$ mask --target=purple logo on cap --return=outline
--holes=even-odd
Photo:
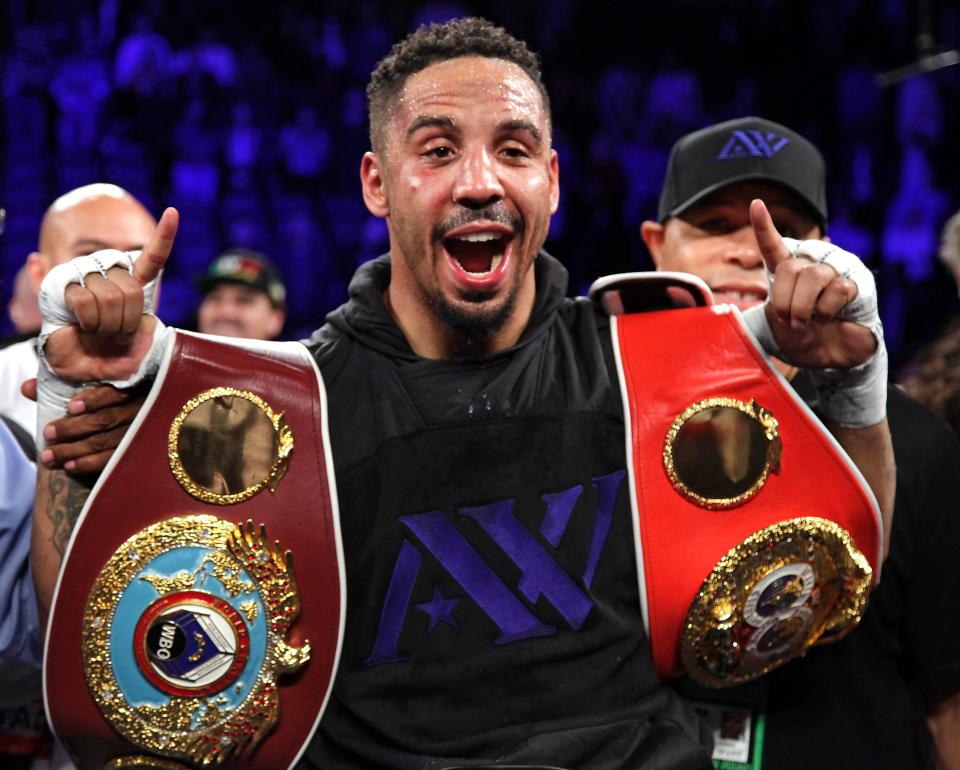
[[[755,129],[740,129],[733,131],[725,146],[716,159],[720,160],[735,159],[747,157],[771,157],[788,144],[789,140],[773,132],[765,132]]]

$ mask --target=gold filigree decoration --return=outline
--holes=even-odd
[[[83,624],[82,653],[88,687],[103,715],[118,732],[141,749],[207,766],[223,763],[232,756],[252,750],[272,728],[279,716],[278,676],[298,669],[310,659],[310,643],[295,649],[284,640],[299,611],[300,601],[292,569],[292,556],[275,541],[271,544],[262,525],[257,529],[250,521],[240,526],[207,514],[175,517],[148,527],[129,538],[106,563],[88,598]],[[235,577],[244,569],[253,582],[249,587],[258,594],[264,608],[267,633],[265,659],[248,694],[233,708],[223,695],[199,697],[172,696],[162,705],[133,705],[126,701],[117,681],[109,651],[116,603],[138,573],[159,555],[180,547],[208,548],[219,555],[214,561]],[[157,760],[133,756],[115,760],[132,763],[115,767],[151,767],[137,762],[153,761],[158,769],[166,767]],[[186,586],[177,581],[178,588],[201,590],[201,586]],[[150,581],[153,585],[168,588],[174,584]],[[203,565],[193,575],[201,581]],[[171,577],[179,581],[184,580],[180,574]]]
[[[691,404],[675,419],[667,433],[663,451],[663,462],[668,477],[675,489],[696,504],[709,509],[723,509],[740,505],[755,496],[765,484],[770,472],[779,472],[782,452],[782,444],[776,418],[754,400],[748,403],[728,397],[714,397]]]
[[[839,638],[856,626],[865,611],[873,573],[865,557],[856,549],[848,532],[833,521],[815,517],[801,517],[772,525],[757,532],[729,551],[718,563],[702,585],[686,616],[681,643],[681,663],[692,679],[710,687],[723,687],[754,679],[803,653],[811,645]]]
[[[269,650],[274,666],[281,672],[295,672],[310,658],[311,646],[307,640],[298,649],[287,644],[282,640],[291,621],[300,612],[300,599],[293,575],[291,552],[282,550],[279,542],[269,543],[265,526],[256,527],[249,518],[246,523],[238,526],[231,533],[228,546],[234,557],[238,559],[251,574],[259,574],[258,585],[264,605],[268,610],[267,625],[274,643]]]
[[[207,555],[198,571],[204,571],[207,564],[213,568],[209,574],[220,581],[232,598],[242,594],[249,594],[254,589],[253,585],[240,577],[241,569],[235,558],[225,551],[214,551]]]
[[[192,496],[207,503],[230,505],[249,499],[266,487],[273,493],[286,472],[294,445],[294,436],[282,413],[275,412],[265,400],[251,392],[228,387],[218,387],[203,392],[186,402],[171,425],[168,437],[168,457],[171,470],[180,485]]]
[[[154,575],[150,574],[141,576],[140,579],[149,583],[157,592],[161,596],[178,591],[190,590],[195,584],[195,574],[184,570],[172,576],[168,576]]]
[[[136,755],[130,755],[113,758],[104,765],[104,770],[125,770],[129,768],[138,768],[138,770],[191,770],[188,766],[177,762],[150,756]]]
[[[256,602],[251,600],[240,604],[240,610],[241,610],[249,623],[254,622],[258,616],[259,612],[258,606]]]

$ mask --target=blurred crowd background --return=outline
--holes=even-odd
[[[555,144],[561,156],[562,203],[546,247],[571,269],[571,292],[582,292],[597,275],[651,267],[637,230],[642,219],[654,217],[669,147],[683,133],[722,119],[755,113],[800,130],[825,152],[829,172],[830,236],[862,257],[878,274],[888,341],[894,364],[903,363],[958,310],[957,285],[936,259],[941,225],[960,205],[960,65],[880,88],[875,76],[918,58],[917,32],[929,18],[929,44],[960,48],[960,8],[954,0],[678,0],[630,5],[581,0],[495,0],[415,4],[353,0],[228,3],[209,0],[5,0],[0,6],[0,73],[2,77],[0,202],[7,210],[7,233],[0,241],[4,307],[16,272],[35,245],[41,216],[55,196],[85,183],[108,180],[128,189],[157,215],[167,204],[179,207],[183,221],[165,284],[160,315],[168,322],[189,326],[199,298],[194,280],[219,251],[236,245],[261,250],[279,265],[287,284],[290,310],[285,338],[307,336],[343,299],[355,265],[386,250],[386,229],[363,208],[358,181],[359,157],[368,147],[364,89],[372,67],[390,45],[420,23],[467,14],[484,15],[530,43],[541,55],[553,105]]]

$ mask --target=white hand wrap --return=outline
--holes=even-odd
[[[43,319],[40,336],[40,347],[54,331],[76,321],[72,312],[67,309],[64,299],[65,291],[68,285],[73,284],[85,285],[86,276],[96,272],[105,277],[108,270],[119,265],[124,267],[133,275],[133,265],[140,252],[124,252],[113,249],[105,249],[86,256],[77,257],[70,261],[56,266],[49,271],[41,284],[38,301]],[[153,299],[157,281],[153,280],[144,287],[144,313],[153,313]]]
[[[49,422],[67,414],[67,406],[72,397],[83,388],[57,377],[41,359],[37,374],[37,410],[36,445],[38,452],[47,446],[43,433],[43,429]]]
[[[829,265],[842,277],[853,282],[857,288],[857,295],[837,316],[868,328],[878,345],[872,356],[860,365],[848,369],[832,368],[810,370],[819,395],[819,411],[830,420],[842,426],[855,428],[866,427],[879,423],[885,416],[888,360],[878,308],[876,285],[872,272],[854,255],[827,241],[782,238],[794,258],[804,258]],[[748,309],[743,314],[744,322],[768,354],[786,360],[774,339],[762,305]]]
[[[37,446],[41,449],[46,445],[41,432],[47,423],[67,414],[67,405],[76,392],[94,383],[72,383],[60,378],[49,366],[44,355],[44,349],[47,339],[60,328],[76,322],[76,317],[65,305],[65,290],[69,284],[85,285],[86,275],[97,273],[105,277],[108,270],[116,265],[124,266],[132,275],[134,262],[140,252],[124,252],[108,248],[54,267],[47,273],[41,285],[38,301],[42,317],[41,330],[37,340],[37,352],[39,360],[37,383]],[[156,372],[164,353],[167,339],[166,328],[158,318],[151,346],[135,374],[123,381],[106,381],[105,383],[120,388],[132,387]],[[153,314],[156,279],[144,287],[144,313]]]
[[[745,325],[766,353],[773,357],[786,361],[787,357],[780,349],[774,337],[765,312],[766,303],[752,306],[740,312]]]

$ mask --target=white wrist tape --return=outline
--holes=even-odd
[[[766,303],[763,304],[755,305],[742,311],[741,316],[746,327],[756,339],[764,351],[769,355],[782,360],[788,359],[780,349],[774,337],[765,312]]]
[[[856,323],[868,329],[877,341],[877,347],[872,356],[860,365],[850,368],[809,369],[819,394],[819,411],[828,419],[842,426],[856,428],[877,424],[885,417],[888,359],[878,310],[876,284],[872,273],[855,255],[825,241],[782,238],[794,258],[804,258],[829,265],[842,277],[853,282],[857,288],[857,296],[837,315],[843,319]],[[744,322],[768,354],[787,360],[774,339],[762,305],[743,312]]]
[[[95,273],[105,276],[109,269],[118,265],[123,266],[132,274],[133,264],[139,253],[107,249],[55,266],[45,277],[41,285],[38,301],[42,317],[41,331],[36,343],[39,362],[37,384],[37,446],[41,449],[46,445],[41,431],[47,423],[67,414],[67,405],[73,396],[87,385],[101,383],[73,383],[60,378],[49,367],[44,354],[45,342],[54,332],[76,321],[75,315],[65,305],[65,290],[69,284],[85,285],[86,276]],[[122,381],[109,381],[105,383],[120,388],[132,387],[156,372],[170,336],[162,322],[157,318],[151,346],[134,375]],[[144,314],[152,314],[157,279],[144,286]]]
[[[109,380],[100,382],[79,384],[62,379],[53,372],[39,353],[39,339],[38,343],[38,356],[40,360],[37,377],[37,416],[36,445],[41,451],[46,445],[42,429],[51,421],[66,415],[68,402],[81,390],[100,384],[107,384],[121,389],[130,388],[155,375],[168,347],[172,343],[175,332],[157,319],[150,348],[140,364],[136,373],[124,380]]]
[[[74,383],[68,382],[57,377],[41,359],[37,374],[37,409],[36,446],[38,451],[42,450],[47,445],[42,431],[48,423],[67,414],[67,406],[72,397],[83,388]]]

